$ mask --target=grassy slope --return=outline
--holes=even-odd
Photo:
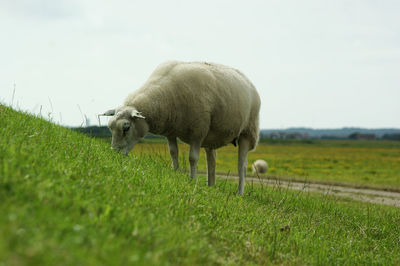
[[[236,197],[236,185],[219,180],[216,188],[208,188],[202,178],[197,183],[190,181],[184,174],[170,170],[166,162],[155,157],[124,157],[111,151],[107,143],[87,137],[31,116],[15,112],[0,105],[0,265],[26,265],[149,264],[263,264],[267,263],[302,264],[400,264],[400,212],[397,208],[352,202],[322,195],[303,194],[276,187],[268,188],[248,185],[244,197]]]

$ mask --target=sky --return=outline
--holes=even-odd
[[[351,127],[380,128],[400,128],[400,1],[350,0],[228,0],[206,0],[198,1],[186,0],[154,1],[116,0],[110,1],[84,0],[0,0],[0,102],[44,117],[60,124],[69,126],[92,125],[107,125],[107,118],[96,119],[98,114],[122,104],[126,96],[137,89],[144,83],[156,66],[167,60],[200,61],[216,62],[234,67],[244,72],[257,88],[261,98],[260,125],[262,129],[297,127],[328,128]]]

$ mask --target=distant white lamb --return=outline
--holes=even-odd
[[[252,171],[254,174],[261,173],[266,173],[268,169],[268,165],[266,161],[262,160],[256,160],[252,165]]]
[[[233,68],[213,63],[169,61],[158,66],[142,87],[127,97],[122,107],[107,111],[102,115],[113,116],[109,121],[109,127],[112,132],[112,148],[125,154],[129,152],[140,139],[145,136],[147,132],[164,136],[168,139],[169,148],[174,168],[178,170],[178,153],[177,138],[190,145],[189,159],[190,165],[190,176],[196,179],[196,169],[201,146],[205,148],[207,160],[208,180],[209,187],[215,184],[216,149],[231,143],[239,146],[238,151],[239,195],[243,194],[247,162],[247,153],[256,147],[259,134],[259,120],[260,98],[255,88],[245,75]]]

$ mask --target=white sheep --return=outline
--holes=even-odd
[[[261,160],[256,160],[252,165],[252,170],[253,174],[264,173],[266,173],[268,169],[268,165],[266,161],[259,159]]]
[[[259,120],[260,98],[253,84],[239,71],[230,67],[213,63],[169,61],[158,66],[142,87],[127,97],[122,107],[107,111],[102,115],[113,116],[109,121],[109,127],[112,132],[111,148],[127,154],[141,138],[145,136],[147,132],[163,136],[167,138],[174,168],[178,170],[178,151],[177,138],[190,145],[189,159],[190,165],[190,176],[196,179],[196,169],[201,147],[205,148],[207,160],[208,180],[208,186],[215,186],[216,149],[231,143],[239,146],[238,151],[239,195],[244,193],[244,181],[247,163],[247,153],[257,145],[259,133]]]

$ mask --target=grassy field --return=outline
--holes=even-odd
[[[263,177],[287,179],[292,180],[306,180],[312,182],[316,182],[332,184],[341,184],[362,187],[372,187],[400,191],[400,142],[392,141],[363,141],[333,140],[314,140],[312,141],[297,141],[275,142],[258,145],[256,151],[249,153],[248,160],[248,175],[251,175],[251,163],[258,159],[264,159],[269,163],[269,170],[267,175],[259,175]],[[217,150],[217,171],[221,174],[237,174],[237,148],[230,145]],[[154,142],[138,144],[131,153],[135,155],[152,154],[170,162],[168,147],[165,143],[158,143]],[[188,145],[179,144],[180,162],[183,168],[188,168]],[[205,173],[206,169],[205,155],[203,151],[199,163],[199,170]]]
[[[171,170],[168,162],[158,155],[148,155],[124,157],[110,150],[109,143],[88,137],[37,118],[0,105],[0,265],[163,265],[274,264],[297,265],[301,264],[324,265],[340,264],[355,265],[374,264],[395,265],[400,263],[400,212],[399,208],[356,202],[324,195],[296,192],[280,187],[247,186],[243,197],[236,195],[237,184],[219,180],[216,187],[207,187],[205,178],[201,178],[196,182],[187,178],[185,174]]]

